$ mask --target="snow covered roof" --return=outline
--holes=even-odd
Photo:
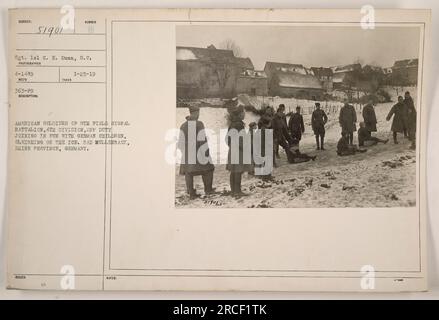
[[[207,48],[192,47],[188,47],[176,46],[176,61],[191,61],[214,62],[219,63],[232,64],[241,68],[242,69],[254,69],[253,63],[250,58],[235,57],[232,50],[216,49],[212,44]]]
[[[266,62],[266,64],[264,70],[267,71],[276,71],[285,72],[298,73],[304,75],[309,74],[309,71],[301,64],[280,63],[278,62]]]
[[[297,73],[280,73],[277,75],[279,82],[279,87],[299,88],[318,89],[322,89],[321,83],[315,76],[311,75],[304,75]]]
[[[331,68],[333,72],[334,73],[347,72],[351,72],[356,70],[361,69],[361,64],[357,63],[356,64],[352,64],[341,66],[336,66]]]
[[[267,78],[267,76],[265,72],[264,71],[260,71],[249,69],[248,69],[244,71],[240,74],[240,76],[245,77],[262,78]]]
[[[417,67],[418,65],[418,59],[407,59],[403,60],[395,61],[394,66],[391,68],[402,68],[413,67]]]
[[[235,58],[233,52],[234,51],[221,49],[209,48],[188,47],[176,46],[176,58],[181,61],[188,60],[197,60],[227,62],[234,62]]]
[[[319,67],[312,67],[311,70],[312,70],[314,75],[318,77],[326,76],[329,77],[333,75],[333,72],[331,68]]]
[[[197,58],[195,55],[191,50],[183,48],[177,48],[176,55],[176,59],[179,60],[196,60]]]

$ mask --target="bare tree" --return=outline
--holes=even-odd
[[[358,64],[363,65],[364,63],[363,59],[358,56],[357,56],[354,61],[354,64]]]
[[[234,55],[237,57],[242,57],[243,53],[241,48],[231,39],[227,39],[222,42],[219,44],[220,49],[230,50],[233,51]]]

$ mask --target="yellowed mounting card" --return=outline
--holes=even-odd
[[[8,255],[7,288],[72,290],[218,290],[277,291],[426,291],[426,140],[428,107],[425,103],[429,52],[430,12],[426,10],[280,10],[131,9],[92,10],[67,7],[60,9],[11,9],[9,13],[9,113]],[[228,165],[228,148],[221,133],[242,125],[247,133],[273,130],[275,145],[280,143],[279,154],[263,160],[262,166],[274,160],[271,176],[252,173],[244,163]],[[181,126],[198,118],[206,130],[213,171],[201,164],[194,170],[177,163],[176,140]],[[362,121],[373,138],[358,146]],[[252,170],[261,166],[252,148]],[[320,124],[316,103],[328,118]],[[345,104],[353,107],[352,118],[345,118]],[[302,116],[303,128],[290,118]],[[180,174],[181,166],[192,173]],[[370,121],[370,109],[377,121]]]

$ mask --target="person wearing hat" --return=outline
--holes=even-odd
[[[239,106],[229,109],[228,119],[229,125],[228,132],[226,136],[226,142],[229,147],[226,169],[230,172],[230,179],[231,195],[237,197],[245,196],[246,194],[242,192],[241,188],[242,174],[245,172],[253,172],[254,169],[252,164],[251,145],[251,139],[245,131],[245,125],[243,121],[245,116],[245,112],[243,106]]]
[[[279,153],[279,145],[286,151],[287,158],[290,156],[289,151],[289,143],[291,139],[288,129],[285,112],[285,104],[280,104],[278,108],[276,113],[274,114],[272,123],[273,125],[274,149],[276,158],[280,158]]]
[[[346,101],[344,105],[340,110],[339,118],[339,122],[342,130],[342,133],[346,134],[347,138],[348,138],[349,144],[353,145],[354,131],[357,131],[356,127],[357,117],[355,109],[353,105],[349,104],[347,100]]]
[[[398,98],[398,103],[395,104],[391,109],[386,118],[387,122],[388,121],[393,117],[393,119],[391,127],[391,131],[393,132],[393,136],[394,144],[398,144],[397,137],[397,133],[404,133],[406,129],[406,106],[404,103],[404,99],[401,95]]]
[[[374,104],[372,100],[370,100],[364,107],[362,113],[364,121],[365,129],[369,131],[370,133],[372,132],[376,132],[377,130],[377,121],[376,114],[374,108]]]
[[[303,117],[300,113],[301,108],[299,106],[296,107],[296,112],[291,115],[288,124],[292,139],[296,139],[300,141],[303,133],[305,132]]]
[[[315,103],[315,109],[312,114],[311,120],[312,128],[314,132],[316,138],[317,150],[325,150],[324,145],[325,127],[324,127],[328,120],[328,118],[325,112],[321,109],[320,108],[320,103],[316,102],[318,103]]]
[[[189,111],[190,115],[186,117],[186,121],[180,126],[180,133],[177,146],[182,152],[182,160],[180,166],[180,174],[184,175],[185,177],[187,192],[192,200],[199,196],[194,188],[194,177],[201,175],[204,186],[204,190],[205,194],[211,194],[215,191],[212,187],[213,179],[214,166],[210,157],[207,139],[203,122],[199,121],[200,109],[198,106],[189,106]],[[199,158],[198,152],[201,147],[206,151],[203,153],[204,159]]]

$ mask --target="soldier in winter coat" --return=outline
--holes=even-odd
[[[356,132],[356,125],[357,119],[356,112],[354,106],[349,104],[350,103],[345,103],[343,107],[340,109],[339,120],[340,125],[342,129],[342,133],[346,134],[348,138],[349,142],[349,144],[353,144],[353,134],[355,130]]]
[[[288,126],[292,139],[296,139],[300,141],[303,133],[305,132],[303,117],[300,113],[300,106],[296,106],[296,112],[291,115],[289,120],[288,122]]]
[[[210,157],[207,139],[205,134],[205,130],[203,122],[199,121],[200,109],[196,106],[190,106],[189,109],[190,115],[186,117],[186,121],[181,125],[179,138],[177,144],[178,149],[182,152],[182,160],[180,166],[180,174],[185,175],[187,192],[192,200],[198,196],[194,187],[194,176],[202,176],[205,194],[209,194],[214,192],[212,187],[213,179],[214,166]],[[205,159],[199,159],[198,152],[201,147],[203,147],[205,151],[203,155]]]
[[[229,123],[230,123],[226,137],[226,142],[229,146],[228,157],[226,168],[230,173],[230,183],[232,196],[239,197],[246,195],[246,194],[242,192],[241,187],[242,174],[245,172],[253,172],[254,170],[252,163],[251,137],[250,134],[245,132],[245,125],[243,121],[245,116],[244,108],[240,106],[229,111]]]
[[[376,123],[377,125],[377,120],[374,108],[373,103],[371,100],[369,103],[364,106],[362,113],[366,130],[370,132],[376,132],[377,130]]]
[[[392,127],[391,125],[391,130],[393,133],[393,139],[395,144],[398,144],[397,137],[397,133],[403,133],[406,129],[407,118],[406,105],[402,96],[398,96],[398,103],[395,104],[391,109],[389,113],[386,118],[387,122],[388,120],[389,122],[393,115]]]
[[[312,128],[314,132],[316,139],[317,150],[325,150],[324,147],[325,125],[328,120],[328,118],[325,112],[321,109],[320,108],[320,103],[316,102],[318,103],[315,103],[316,109],[313,111],[311,119]]]

